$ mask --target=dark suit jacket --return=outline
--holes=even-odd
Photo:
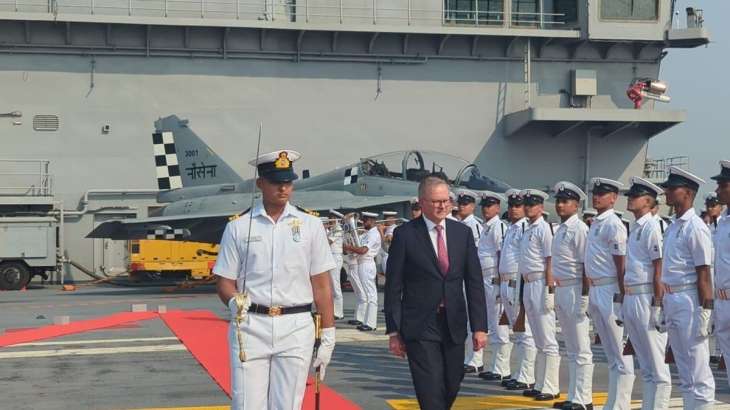
[[[444,278],[437,264],[437,255],[433,247],[424,218],[420,217],[396,228],[389,250],[386,272],[385,303],[386,333],[399,332],[404,340],[419,340],[425,329],[427,321],[434,316],[441,301],[445,301],[445,311],[452,340],[456,343],[464,343],[467,335],[467,308],[472,331],[487,331],[487,319],[485,295],[480,265],[471,229],[462,223],[446,219],[446,240],[449,258],[449,270]],[[466,291],[466,303],[463,295]]]

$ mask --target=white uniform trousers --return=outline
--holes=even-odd
[[[501,318],[504,311],[504,303],[501,297],[501,284],[496,267],[490,268],[483,272],[488,319],[489,337],[489,342],[492,347],[492,353],[489,367],[487,370],[503,377],[507,377],[511,374],[510,363],[511,344],[509,326],[499,324]]]
[[[580,312],[580,303],[582,292],[582,283],[580,279],[576,285],[555,288],[555,296],[556,314],[561,327],[561,332],[565,342],[569,373],[569,386],[567,392],[567,401],[585,406],[592,403],[592,389],[593,359],[589,329],[590,325],[588,317]]]
[[[362,288],[365,305],[364,324],[373,328],[377,328],[378,300],[378,296],[376,280],[377,272],[377,268],[374,260],[362,260],[358,266],[358,274]]]
[[[715,384],[713,375],[709,365],[709,341],[707,337],[702,338],[697,335],[699,323],[697,319],[698,311],[700,309],[697,290],[664,294],[663,304],[669,340],[680,377],[680,388],[682,393],[685,409],[705,408],[713,405],[715,398]]]
[[[591,286],[589,294],[589,314],[594,324],[594,330],[598,332],[606,356],[609,373],[608,397],[604,409],[609,410],[614,409],[629,410],[634,379],[634,371],[633,356],[623,356],[624,343],[623,339],[624,329],[616,324],[616,315],[614,311],[613,300],[614,294],[618,292],[617,282],[609,284],[597,286]]]
[[[229,327],[228,337],[231,365],[231,382],[232,410],[300,410],[303,401],[308,373],[310,367],[314,342],[314,324],[310,313],[301,313],[271,317],[267,315],[249,313],[241,326],[246,362],[241,362],[239,358],[239,345],[236,324],[233,320]]]
[[[341,256],[337,257],[333,255],[336,266],[335,268],[329,271],[331,277],[332,283],[332,289],[334,309],[334,316],[339,317],[344,317],[343,308],[343,297],[340,280],[341,276],[341,271],[343,264],[343,260]]]
[[[642,410],[667,409],[671,392],[671,376],[669,367],[665,362],[665,356],[667,340],[667,334],[658,332],[654,326],[650,326],[651,302],[653,295],[648,293],[640,294],[625,295],[622,308],[623,312],[624,326],[633,347],[638,361],[643,382],[643,389]]]
[[[516,357],[516,366],[510,378],[529,385],[535,383],[534,374],[534,367],[536,355],[536,349],[528,319],[525,317],[525,332],[515,332],[515,347],[513,351]],[[515,287],[509,287],[509,280],[505,280],[500,283],[500,293],[509,323],[509,329],[513,328],[519,312],[519,285],[515,283]],[[512,277],[517,278],[517,273],[501,273],[505,277]]]
[[[364,322],[366,309],[367,306],[358,272],[358,263],[346,263],[346,270],[350,284],[351,284],[356,301],[354,312],[354,319],[361,322]]]
[[[535,366],[535,384],[534,389],[543,393],[557,395],[559,391],[559,365],[560,361],[559,348],[556,337],[555,311],[545,311],[545,293],[547,289],[544,278],[524,284],[524,301],[526,316],[530,323],[537,351]]]
[[[713,313],[714,317],[715,333],[716,341],[723,355],[726,364],[730,364],[730,300],[726,300],[715,298],[714,303],[714,309]],[[730,384],[730,365],[727,366],[728,381]]]

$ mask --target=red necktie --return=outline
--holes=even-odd
[[[438,224],[435,228],[437,231],[437,250],[438,264],[442,274],[444,277],[447,273],[449,268],[449,262],[448,253],[445,242],[444,237],[443,231],[444,227]]]

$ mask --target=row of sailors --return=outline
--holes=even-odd
[[[499,381],[509,390],[519,390],[538,401],[554,400],[560,397],[558,374],[560,358],[556,336],[556,317],[560,324],[566,345],[569,376],[566,400],[556,406],[565,409],[592,409],[592,384],[593,362],[589,332],[589,319],[600,338],[609,367],[609,390],[605,409],[629,409],[635,374],[633,357],[624,351],[628,339],[636,353],[643,385],[642,409],[667,409],[671,390],[671,375],[664,358],[668,343],[672,348],[679,373],[680,386],[685,409],[707,409],[714,405],[715,384],[709,365],[709,338],[712,320],[722,353],[730,354],[730,218],[711,219],[714,234],[691,206],[703,180],[681,168],[671,167],[668,180],[659,185],[635,176],[626,192],[629,212],[634,213],[635,221],[628,229],[613,207],[624,186],[620,182],[605,178],[592,178],[592,202],[596,212],[589,226],[578,217],[579,206],[588,197],[579,187],[565,180],[554,186],[555,211],[563,222],[555,228],[542,217],[547,193],[533,189],[508,191],[505,197],[493,193],[483,194],[480,203],[485,222],[479,226],[478,251],[482,266],[487,305],[492,356],[487,370],[478,375],[484,379]],[[717,195],[708,198],[708,208],[730,203],[730,161],[721,161],[721,174],[712,177],[718,184]],[[675,208],[676,215],[668,226],[656,214],[657,197],[666,193],[667,204]],[[477,351],[466,359],[465,372],[475,372],[483,366],[482,351]],[[525,315],[524,327],[516,334],[514,350],[510,341],[510,329],[518,322],[521,305]],[[508,203],[508,225],[499,218],[500,205],[503,201]],[[516,355],[517,368],[510,369],[510,354]],[[714,253],[714,293],[710,271]],[[713,318],[713,298],[719,299]]]

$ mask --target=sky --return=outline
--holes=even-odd
[[[709,30],[711,41],[710,45],[691,49],[667,49],[668,53],[661,65],[660,79],[668,83],[668,93],[673,100],[664,109],[687,110],[687,121],[668,130],[650,140],[648,152],[649,158],[662,158],[681,155],[689,156],[689,171],[709,182],[700,189],[699,199],[717,186],[709,177],[719,173],[720,167],[718,163],[720,159],[730,159],[730,86],[730,25],[727,20],[730,15],[730,0],[678,0],[677,5],[681,27],[685,25],[686,18],[685,7],[690,6],[704,10],[705,28]]]

